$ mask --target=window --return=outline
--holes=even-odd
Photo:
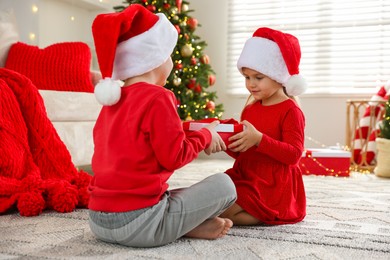
[[[302,53],[300,71],[307,80],[309,86],[308,93],[361,93],[368,89],[372,93],[373,89],[390,79],[390,1],[384,0],[324,0],[320,1],[310,0],[260,0],[229,0],[228,49],[228,72],[230,85],[228,90],[232,93],[241,93],[245,91],[243,79],[236,67],[238,57],[245,42],[258,27],[268,27],[293,34],[299,39]]]

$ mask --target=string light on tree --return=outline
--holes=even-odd
[[[186,120],[210,118],[222,118],[223,108],[222,104],[216,104],[217,95],[214,91],[209,91],[209,87],[213,86],[216,82],[216,76],[210,65],[211,61],[210,57],[202,51],[206,48],[206,43],[200,39],[200,37],[195,34],[196,30],[200,25],[195,17],[190,17],[190,7],[188,1],[176,0],[126,0],[127,5],[115,6],[115,11],[121,11],[131,4],[140,4],[145,6],[153,12],[164,13],[175,27],[178,33],[178,41],[172,55],[172,59],[174,67],[170,75],[167,80],[166,88],[170,90],[175,94],[177,101],[178,114],[182,120]]]

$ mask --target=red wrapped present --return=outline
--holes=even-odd
[[[310,175],[308,174],[320,175],[335,176],[344,177],[348,177],[350,173],[350,164],[351,152],[347,151],[335,149],[306,149],[303,153],[299,163],[303,174]]]
[[[239,123],[239,122],[234,119],[229,119],[221,120],[213,118],[209,118],[207,119],[192,121],[187,121],[183,122],[183,129],[186,131],[195,131],[200,130],[200,129],[205,127],[215,120],[219,120],[220,124],[215,127],[215,129],[219,134],[227,146],[229,143],[228,138],[244,130],[244,125]]]

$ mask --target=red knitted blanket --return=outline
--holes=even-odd
[[[23,216],[31,216],[38,215],[45,209],[53,209],[59,212],[71,212],[77,207],[87,207],[89,197],[87,189],[91,176],[83,171],[78,171],[72,163],[70,154],[65,145],[61,140],[51,122],[47,116],[43,101],[36,87],[28,78],[12,70],[0,68],[0,213],[4,213],[15,206]]]

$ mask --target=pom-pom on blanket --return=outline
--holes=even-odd
[[[28,78],[12,70],[0,68],[0,214],[16,207],[22,216],[32,216],[39,215],[44,209],[52,209],[58,212],[71,212],[77,207],[87,207],[89,197],[87,188],[92,177],[82,170],[78,171],[71,161],[71,156],[65,145],[61,140],[51,122],[47,116],[44,104],[38,90]]]

